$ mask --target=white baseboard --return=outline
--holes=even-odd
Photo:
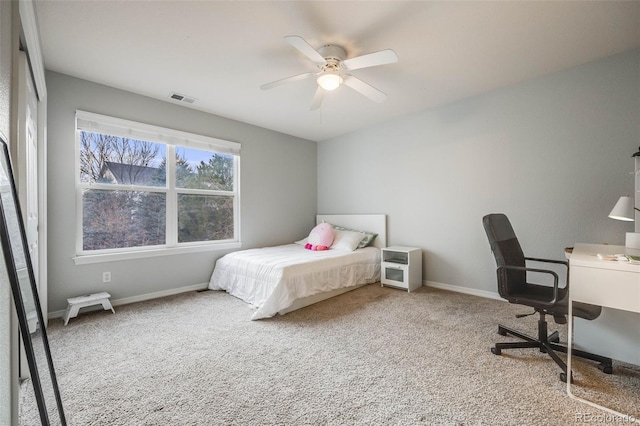
[[[112,306],[119,306],[154,299],[192,291],[204,290],[208,288],[209,282],[205,283],[171,289],[150,293],[130,297],[119,299],[111,300]],[[62,318],[66,310],[61,310],[59,311],[49,312],[48,317],[49,319],[58,318]]]
[[[472,295],[491,299],[504,301],[504,299],[500,297],[498,293],[481,290],[465,287],[448,284],[441,283],[433,281],[423,281],[423,285],[430,287],[451,291],[468,294]]]
[[[113,307],[169,296],[182,293],[192,291],[204,290],[208,288],[208,283],[203,283],[194,285],[177,288],[139,295],[126,298],[112,300],[111,303]],[[504,301],[497,293],[465,287],[431,281],[423,281],[423,285],[430,287],[487,298]],[[48,319],[62,318],[66,310],[59,311],[49,312]]]

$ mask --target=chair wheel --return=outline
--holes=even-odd
[[[563,372],[558,376],[560,376],[560,380],[565,383],[567,382],[567,373]],[[573,383],[573,379],[571,376],[571,383]]]
[[[496,355],[501,355],[501,350],[495,347],[492,347],[491,350],[492,353]]]
[[[613,370],[612,365],[610,365],[600,364],[598,367],[603,373],[608,374],[612,374],[613,372]]]

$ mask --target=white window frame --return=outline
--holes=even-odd
[[[241,247],[240,230],[240,144],[238,143],[196,134],[78,110],[76,114],[75,185],[76,189],[76,255],[74,259],[75,264],[84,264],[113,261],[216,250],[224,250]],[[81,182],[80,177],[80,131],[100,133],[164,144],[166,148],[166,159],[175,158],[176,146],[233,155],[234,159],[234,186],[233,190],[234,228],[234,238],[225,240],[178,243],[177,214],[177,194],[216,195],[216,191],[176,188],[175,183],[175,161],[166,161],[167,175],[174,178],[164,188],[153,187],[117,185],[120,190],[138,190],[162,193],[166,193],[167,199],[166,226],[166,243],[162,245],[84,251],[83,246],[83,219],[82,192],[86,189],[100,190],[98,189],[114,190],[114,186],[108,184]],[[224,195],[228,195],[228,191],[221,191]]]

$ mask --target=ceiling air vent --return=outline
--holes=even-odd
[[[183,95],[176,93],[172,93],[169,97],[172,99],[179,101],[184,102],[191,104],[193,104],[197,99]]]

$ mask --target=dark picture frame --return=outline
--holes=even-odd
[[[17,194],[7,143],[0,136],[0,209],[0,239],[18,319],[20,331],[28,364],[36,402],[42,425],[58,425],[67,426],[51,354],[31,259],[29,254],[24,224]],[[31,409],[28,405],[25,409]]]

